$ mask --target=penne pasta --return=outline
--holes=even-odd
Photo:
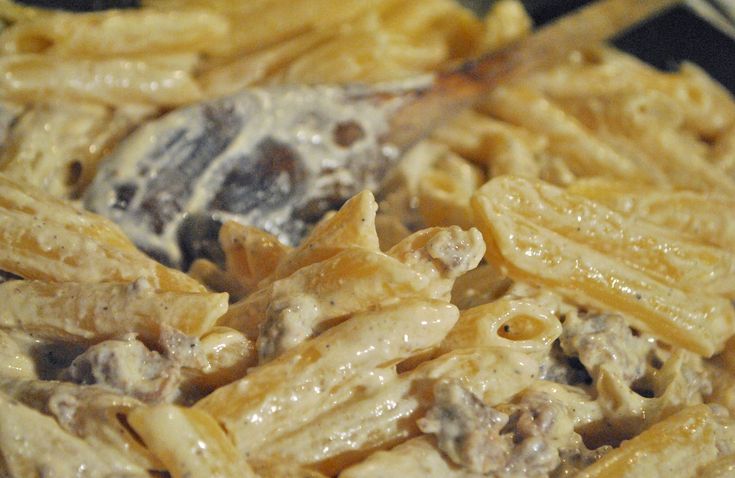
[[[379,242],[375,228],[375,217],[378,206],[372,194],[368,191],[363,191],[349,200],[333,215],[327,216],[319,222],[297,248],[291,251],[280,261],[271,278],[273,280],[284,278],[302,267],[322,261],[333,256],[344,249],[359,248],[375,251],[379,250]]]
[[[129,460],[130,455],[120,453],[101,443],[90,443],[63,430],[54,419],[28,407],[0,392],[0,448],[3,458],[0,464],[0,472],[9,476],[38,476],[39,471],[58,476],[74,476],[81,469],[86,470],[90,475],[105,476],[120,474],[127,476],[143,478],[149,476],[146,469]]]
[[[655,91],[647,94],[635,93],[623,94],[619,93],[613,98],[587,98],[583,101],[567,102],[567,109],[584,121],[585,125],[592,130],[598,132],[601,138],[608,143],[617,145],[626,144],[635,151],[641,166],[648,170],[658,170],[664,174],[667,183],[677,188],[683,188],[706,193],[714,192],[731,195],[735,192],[735,181],[720,172],[718,168],[713,168],[706,158],[708,146],[697,137],[683,130],[684,115],[677,107],[675,102],[659,92]],[[658,125],[655,131],[645,127],[650,124]]]
[[[245,226],[228,220],[221,228],[219,234],[219,240],[225,255],[226,269],[228,274],[232,275],[246,290],[251,291],[257,288],[258,284],[270,275],[291,250],[291,248],[282,244],[277,238],[252,226]]]
[[[85,103],[59,102],[38,104],[26,110],[12,125],[11,131],[6,139],[0,131],[0,171],[17,181],[34,185],[59,198],[78,198],[96,173],[98,162],[134,125],[152,113],[150,109],[142,107],[124,108],[114,111],[101,105]],[[0,117],[6,118],[1,112]]]
[[[221,11],[235,23],[236,27],[232,29],[231,34],[228,38],[228,44],[222,46],[221,54],[239,54],[252,52],[296,37],[300,34],[318,28],[328,28],[333,25],[337,25],[355,18],[369,10],[380,10],[387,2],[382,0],[369,4],[355,0],[339,2],[332,0],[319,0],[315,3],[302,5],[279,1],[259,1],[244,5],[221,2]]]
[[[490,177],[508,174],[533,178],[541,176],[541,156],[548,143],[547,138],[536,136],[520,127],[509,124],[473,110],[468,110],[459,114],[448,123],[437,128],[431,135],[434,139],[449,146],[451,150],[462,156],[486,167]]]
[[[385,254],[361,249],[353,249],[342,252],[327,260],[303,268],[286,278],[278,281],[231,306],[219,323],[241,331],[251,338],[257,337],[261,332],[261,327],[276,328],[285,326],[286,320],[299,325],[298,329],[304,332],[301,337],[294,336],[294,344],[338,321],[343,320],[351,314],[379,306],[386,298],[432,297],[428,279],[416,271]]]
[[[187,379],[188,383],[181,386],[190,390],[192,395],[199,397],[245,376],[249,368],[257,364],[257,352],[255,343],[236,330],[221,326],[215,326],[201,337],[199,343],[199,349],[206,359],[206,363],[201,369],[188,369],[183,372],[188,375]]]
[[[691,477],[698,476],[697,469],[714,461],[718,455],[718,429],[721,427],[710,409],[705,404],[688,408],[648,429],[635,438],[622,444],[619,449],[613,451],[578,475],[581,478],[604,477],[614,477],[618,478],[639,476],[662,477]]]
[[[391,248],[410,235],[409,229],[405,226],[397,215],[393,214],[378,214],[376,217],[376,231],[378,235],[380,244],[380,250],[384,251]]]
[[[150,343],[158,342],[165,328],[170,326],[189,336],[199,336],[211,329],[217,319],[227,308],[227,294],[191,293],[156,291],[144,280],[138,280],[130,284],[109,284],[53,283],[37,281],[11,281],[0,284],[0,300],[6,304],[0,312],[0,328],[21,330],[45,339],[86,343],[94,343],[128,333],[134,333]]]
[[[460,467],[451,463],[435,445],[435,440],[425,435],[410,439],[389,450],[374,452],[364,460],[343,470],[339,475],[340,478],[370,478],[379,475],[384,478],[462,478],[466,476],[465,471]]]
[[[440,125],[432,133],[431,140],[447,146],[452,151],[465,158],[480,164],[486,164],[488,160],[488,146],[487,136],[492,134],[496,128],[505,128],[505,124],[473,110],[467,110],[459,113],[445,124]]]
[[[337,35],[333,41],[315,45],[313,49],[306,51],[274,75],[272,82],[286,84],[300,82],[317,85],[327,77],[338,83],[347,83],[359,78],[372,83],[400,78],[409,78],[419,72],[428,70],[445,59],[447,51],[440,38],[428,38],[424,45],[412,45],[403,35],[384,30],[378,17],[370,15],[347,34]]]
[[[128,460],[145,469],[162,469],[161,464],[138,440],[127,424],[127,415],[136,407],[142,404],[134,398],[115,393],[101,386],[88,386],[62,382],[42,380],[10,380],[2,379],[0,383],[0,391],[8,396],[41,413],[52,416],[64,431],[82,439],[93,447],[106,450],[124,460]]]
[[[82,15],[56,12],[52,15],[40,16],[32,20],[14,24],[0,34],[0,49],[4,54],[49,53],[64,57],[100,57],[159,54],[174,54],[184,52],[210,52],[217,49],[227,36],[229,27],[225,18],[214,12],[202,10],[157,11],[150,9],[137,10],[110,11],[89,15]]]
[[[9,333],[0,330],[0,379],[10,378],[15,379],[33,379],[37,378],[36,366],[30,353],[21,346]]]
[[[132,103],[165,107],[181,106],[202,99],[201,89],[189,72],[178,65],[167,65],[148,57],[131,57],[108,59],[67,59],[39,54],[19,54],[0,57],[0,99],[23,102],[37,102],[52,99],[72,101],[85,101],[112,106],[124,106]]]
[[[154,289],[188,292],[204,292],[203,286],[184,274],[157,263],[140,252],[115,224],[100,216],[80,210],[67,203],[55,199],[38,189],[14,181],[0,173],[0,219],[4,227],[0,230],[0,269],[7,271],[25,278],[61,282],[132,282],[143,277]]]
[[[437,228],[414,234],[395,246],[386,254],[361,248],[346,250],[326,260],[301,268],[290,276],[273,283],[232,306],[218,323],[241,331],[251,338],[258,336],[258,348],[262,360],[270,359],[302,341],[349,317],[353,313],[374,308],[382,304],[410,297],[423,297],[429,299],[447,299],[456,277],[477,265],[485,248],[478,230],[463,231],[455,226],[451,228]]]
[[[724,251],[678,240],[665,230],[640,222],[631,222],[599,205],[563,192],[553,187],[516,178],[498,178],[488,183],[472,198],[478,224],[484,233],[488,247],[487,258],[514,278],[539,283],[556,289],[578,300],[621,312],[636,326],[667,342],[687,348],[709,357],[724,346],[724,339],[732,334],[734,312],[728,301],[713,294],[726,291],[732,277]],[[699,287],[695,296],[691,291],[692,281],[706,282],[714,279],[707,295]],[[676,253],[659,255],[651,254],[655,250]],[[721,272],[712,274],[711,267],[719,268]],[[567,214],[558,216],[562,206]],[[679,263],[676,255],[687,259]],[[635,246],[645,243],[645,248]]]
[[[239,56],[210,65],[199,75],[197,79],[208,97],[214,97],[232,94],[246,87],[266,82],[301,55],[313,48],[329,41],[333,41],[339,26],[332,28],[306,32],[296,37],[259,50],[248,55]]]
[[[644,221],[628,220],[601,205],[539,182],[534,182],[509,178],[499,178],[485,186],[484,197],[493,194],[499,210],[521,216],[528,220],[535,219],[549,229],[574,241],[583,242],[601,253],[619,258],[636,269],[644,271],[655,279],[686,291],[696,290],[711,294],[731,295],[735,290],[735,255],[727,251],[680,239],[669,230],[653,226]],[[589,217],[596,221],[583,228],[581,223]]]
[[[198,258],[193,261],[187,272],[188,275],[205,286],[209,290],[217,292],[228,292],[231,301],[239,300],[242,296],[246,295],[245,290],[237,279],[223,270],[215,263],[206,259]]]
[[[283,462],[276,459],[267,461],[252,461],[253,468],[256,472],[258,477],[263,478],[326,478],[326,475],[312,469],[302,467],[296,464]]]
[[[635,187],[630,185],[598,178],[591,178],[574,182],[567,190],[572,193],[583,196],[621,213],[625,215],[634,217],[672,229],[681,233],[686,237],[725,249],[733,251],[735,243],[735,200],[723,195],[690,191],[678,191],[660,190],[644,187]]]
[[[377,367],[386,367],[412,355],[430,348],[440,342],[456,321],[457,311],[453,306],[435,301],[409,300],[373,311],[356,315],[322,334],[289,350],[274,360],[253,370],[244,378],[218,389],[197,403],[197,407],[211,414],[226,430],[242,453],[248,453],[276,435],[297,428],[329,407],[332,400],[342,400],[360,391],[358,386],[354,391],[341,384],[357,374],[365,373]],[[341,389],[341,399],[334,391]]]
[[[516,0],[501,0],[494,3],[484,20],[485,26],[485,32],[484,45],[486,50],[497,50],[507,46],[531,33],[533,22],[531,18],[520,1]]]
[[[549,153],[562,159],[564,163],[574,175],[581,177],[602,175],[632,182],[646,182],[661,183],[663,179],[662,173],[651,168],[645,169],[628,157],[621,154],[594,136],[584,125],[552,103],[539,92],[526,86],[505,86],[495,90],[482,106],[482,110],[505,121],[547,138],[547,149]]]
[[[709,158],[718,168],[728,174],[730,178],[735,178],[735,122],[733,125],[720,136],[713,146]]]
[[[455,379],[490,404],[500,403],[528,385],[535,376],[539,365],[530,357],[514,352],[498,352],[468,349],[454,351],[430,361],[425,362],[414,370],[403,374],[374,393],[338,406],[330,413],[323,415],[282,437],[278,437],[250,453],[266,455],[276,454],[290,460],[316,468],[325,473],[330,474],[363,458],[367,452],[388,447],[418,434],[415,420],[422,416],[431,403],[433,384],[441,380]]]
[[[539,354],[546,353],[561,333],[561,324],[552,312],[528,300],[515,300],[502,298],[493,302],[468,309],[461,312],[458,322],[441,344],[440,350],[445,351],[463,348],[480,347],[510,349]]]
[[[684,61],[678,72],[668,81],[663,77],[660,84],[659,89],[677,102],[685,113],[685,126],[706,138],[716,138],[726,134],[727,128],[735,123],[735,107],[732,94],[707,74],[703,69],[692,62]]]
[[[201,410],[170,405],[159,405],[154,407],[138,407],[129,414],[128,422],[155,456],[159,458],[173,478],[184,478],[198,476],[204,476],[216,478],[248,478],[257,476],[237,450],[214,419]]]
[[[481,45],[482,25],[471,13],[446,0],[432,0],[419,4],[411,2],[384,2],[384,7],[372,8],[352,21],[349,29],[340,27],[332,40],[315,46],[301,55],[276,76],[278,82],[292,83],[296,81],[308,83],[322,83],[326,81],[348,82],[356,80],[374,82],[414,76],[422,72],[432,70],[445,62],[479,53]]]
[[[47,13],[45,10],[15,3],[11,0],[0,0],[0,19],[6,22],[10,22],[21,21],[36,18]]]
[[[532,84],[552,97],[557,99],[568,98],[575,96],[588,97],[611,95],[622,92],[647,92],[656,91],[662,93],[677,103],[684,116],[686,128],[706,137],[719,136],[735,119],[735,107],[730,94],[693,64],[685,62],[679,72],[666,74],[659,71],[630,55],[605,47],[594,47],[583,50],[580,54],[572,56],[570,62],[556,66],[542,74],[536,75],[531,80]]]
[[[419,183],[418,199],[419,203],[419,210],[425,223],[429,226],[446,226],[457,225],[464,228],[472,227],[472,219],[469,201],[472,193],[484,183],[484,178],[480,170],[470,163],[456,156],[448,156],[438,161],[432,168],[423,175]]]
[[[730,454],[718,459],[702,468],[697,471],[697,475],[702,478],[724,478],[731,476],[735,473],[735,454]]]

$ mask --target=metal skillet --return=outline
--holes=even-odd
[[[376,190],[389,167],[408,148],[457,111],[471,105],[496,86],[525,73],[551,65],[581,45],[596,44],[672,4],[677,0],[601,0],[562,18],[519,43],[464,64],[452,71],[395,85],[295,86],[249,89],[236,94],[178,109],[140,127],[105,158],[83,201],[86,207],[116,221],[138,246],[162,262],[184,268],[196,257],[217,258],[216,234],[222,222],[231,219],[265,229],[287,243],[295,244],[324,213],[339,206],[349,197],[366,188]]]

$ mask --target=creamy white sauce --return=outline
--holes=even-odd
[[[148,223],[136,212],[144,208],[142,192],[167,163],[174,160],[171,150],[154,151],[160,147],[159,137],[170,131],[181,130],[193,138],[202,135],[207,120],[203,116],[203,105],[196,105],[176,111],[144,126],[122,143],[113,154],[104,161],[95,180],[88,190],[85,201],[86,207],[114,219],[140,247],[165,253],[175,265],[183,258],[177,242],[178,228],[189,214],[206,211],[233,165],[255,151],[264,139],[271,139],[288,145],[301,157],[300,164],[304,169],[303,183],[295,185],[300,191],[285,201],[265,211],[257,205],[245,215],[216,210],[217,219],[233,219],[260,227],[278,235],[285,242],[293,242],[283,230],[292,227],[294,208],[326,196],[331,191],[336,191],[345,199],[364,189],[376,189],[388,163],[394,159],[385,156],[396,152],[379,141],[388,133],[388,121],[391,115],[406,99],[400,93],[429,85],[432,77],[423,77],[406,83],[385,85],[376,89],[354,85],[346,88],[322,86],[312,87],[299,86],[250,90],[217,100],[232,108],[232,115],[242,119],[243,125],[222,152],[212,159],[193,187],[193,191],[174,218],[166,223],[160,234],[155,234]],[[348,146],[340,146],[334,139],[335,126],[346,122],[358,124],[363,134]],[[130,184],[137,186],[137,192],[126,209],[115,208],[115,185]],[[141,160],[153,154],[154,162],[146,161],[151,167],[141,176],[139,166]],[[377,100],[376,92],[386,92],[385,99]],[[275,183],[287,182],[289,178],[278,176]]]

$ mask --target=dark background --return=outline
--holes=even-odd
[[[640,26],[615,38],[612,42],[620,48],[631,53],[661,69],[672,70],[684,60],[694,61],[735,94],[735,40],[711,25],[684,6],[677,6],[652,19]],[[59,7],[79,11],[99,10],[109,8],[123,8],[134,7],[140,4],[139,0],[15,0],[23,3],[49,7]],[[538,26],[558,16],[585,4],[589,0],[524,0],[524,4]],[[493,0],[458,0],[479,13],[485,12]]]

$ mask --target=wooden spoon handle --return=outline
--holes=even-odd
[[[562,60],[572,51],[582,46],[594,45],[603,41],[656,13],[679,2],[681,0],[600,0],[563,17],[542,28],[529,37],[501,50],[489,53],[454,70],[439,75],[431,87],[418,93],[392,116],[389,136],[385,141],[402,150],[406,149],[429,133],[440,123],[462,109],[473,104],[498,85],[518,76],[550,66]]]

